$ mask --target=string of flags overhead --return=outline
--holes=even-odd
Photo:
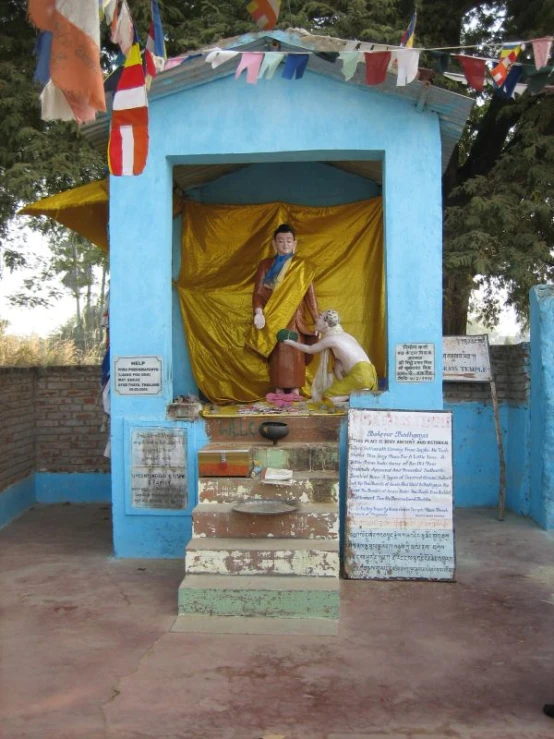
[[[345,80],[353,79],[361,63],[365,65],[364,81],[371,86],[384,83],[388,73],[396,74],[396,86],[408,85],[419,76],[419,56],[426,51],[436,59],[441,73],[448,75],[449,62],[452,58],[460,65],[468,85],[480,93],[488,80],[497,93],[511,98],[518,83],[525,81],[530,92],[537,95],[548,82],[554,83],[554,67],[548,65],[554,39],[550,36],[503,45],[498,58],[486,58],[466,53],[469,47],[424,49],[414,47],[417,12],[412,18],[398,46],[358,43],[353,51],[239,51],[216,48],[167,59],[158,0],[151,0],[151,21],[143,53],[127,0],[28,0],[28,13],[31,21],[39,30],[36,47],[37,63],[34,79],[43,86],[40,97],[42,119],[47,120],[74,120],[79,124],[93,121],[99,111],[106,111],[105,91],[113,92],[113,100],[108,149],[109,170],[112,175],[137,175],[145,169],[148,152],[148,92],[152,79],[161,72],[202,56],[215,69],[230,60],[239,57],[235,73],[237,79],[245,73],[247,83],[254,84],[264,78],[270,80],[283,62],[282,79],[300,80],[304,75],[312,55],[331,63],[342,62],[341,72]],[[124,62],[105,81],[100,63],[100,23],[102,19],[109,26],[111,41],[119,47]],[[261,30],[271,30],[278,22],[281,0],[246,0],[245,7]],[[520,62],[527,43],[533,50],[533,62]]]
[[[280,64],[284,62],[282,77],[286,79],[302,79],[312,54],[331,63],[342,62],[341,72],[347,81],[353,78],[360,64],[365,64],[365,80],[368,85],[378,85],[385,82],[387,73],[396,73],[396,86],[404,86],[418,78],[421,52],[427,51],[439,59],[441,73],[447,74],[449,60],[454,59],[461,65],[467,84],[480,93],[488,82],[493,85],[495,92],[504,96],[511,97],[517,84],[527,80],[531,94],[538,94],[551,79],[554,68],[548,62],[552,44],[552,37],[531,40],[534,52],[534,63],[520,63],[519,56],[525,47],[523,43],[505,44],[500,54],[500,60],[477,57],[462,53],[453,53],[438,49],[429,50],[410,47],[385,47],[375,44],[372,49],[336,52],[243,52],[218,48],[168,60],[166,69],[170,69],[188,60],[205,55],[205,60],[214,69],[234,58],[240,57],[235,74],[237,79],[246,71],[246,82],[253,84],[264,78],[271,80]]]

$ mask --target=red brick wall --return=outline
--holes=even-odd
[[[99,399],[100,384],[100,369],[94,366],[38,368],[36,386],[36,467],[38,471],[61,472],[110,471],[109,460],[102,456],[107,440],[107,431],[101,429],[105,418]]]
[[[35,469],[36,450],[35,445],[35,396],[36,370],[32,368],[0,368],[0,491],[30,475]]]
[[[0,368],[0,491],[36,471],[61,472],[78,472],[109,471],[111,462],[103,456],[108,431],[102,429],[104,414],[99,401],[99,366],[44,368]]]

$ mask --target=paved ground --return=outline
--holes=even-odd
[[[554,737],[554,720],[542,716],[542,704],[554,701],[554,538],[524,518],[509,517],[505,523],[496,522],[493,511],[464,511],[457,514],[458,582],[454,584],[343,582],[340,636],[327,638],[259,636],[195,635],[169,632],[176,613],[176,591],[183,574],[181,561],[114,560],[110,555],[109,509],[99,506],[52,506],[35,508],[0,533],[1,591],[0,736],[4,739],[35,737],[42,739],[140,739],[144,737],[196,739],[276,739],[363,739],[420,738],[533,739]]]

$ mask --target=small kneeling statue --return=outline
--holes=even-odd
[[[339,314],[334,310],[326,310],[320,315],[315,324],[315,328],[322,338],[315,344],[302,344],[287,338],[284,343],[308,354],[315,354],[323,352],[318,372],[312,386],[312,396],[316,401],[322,397],[334,403],[347,401],[351,393],[358,390],[377,390],[378,382],[376,371],[369,357],[354,337],[345,331],[340,324]],[[327,370],[328,356],[329,350],[334,355],[334,377],[329,385],[325,380],[320,380],[328,376]]]

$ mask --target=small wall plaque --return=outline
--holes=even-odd
[[[113,386],[116,392],[121,395],[159,395],[162,391],[162,361],[160,357],[154,356],[134,356],[130,357],[117,357],[114,361],[114,379]]]

